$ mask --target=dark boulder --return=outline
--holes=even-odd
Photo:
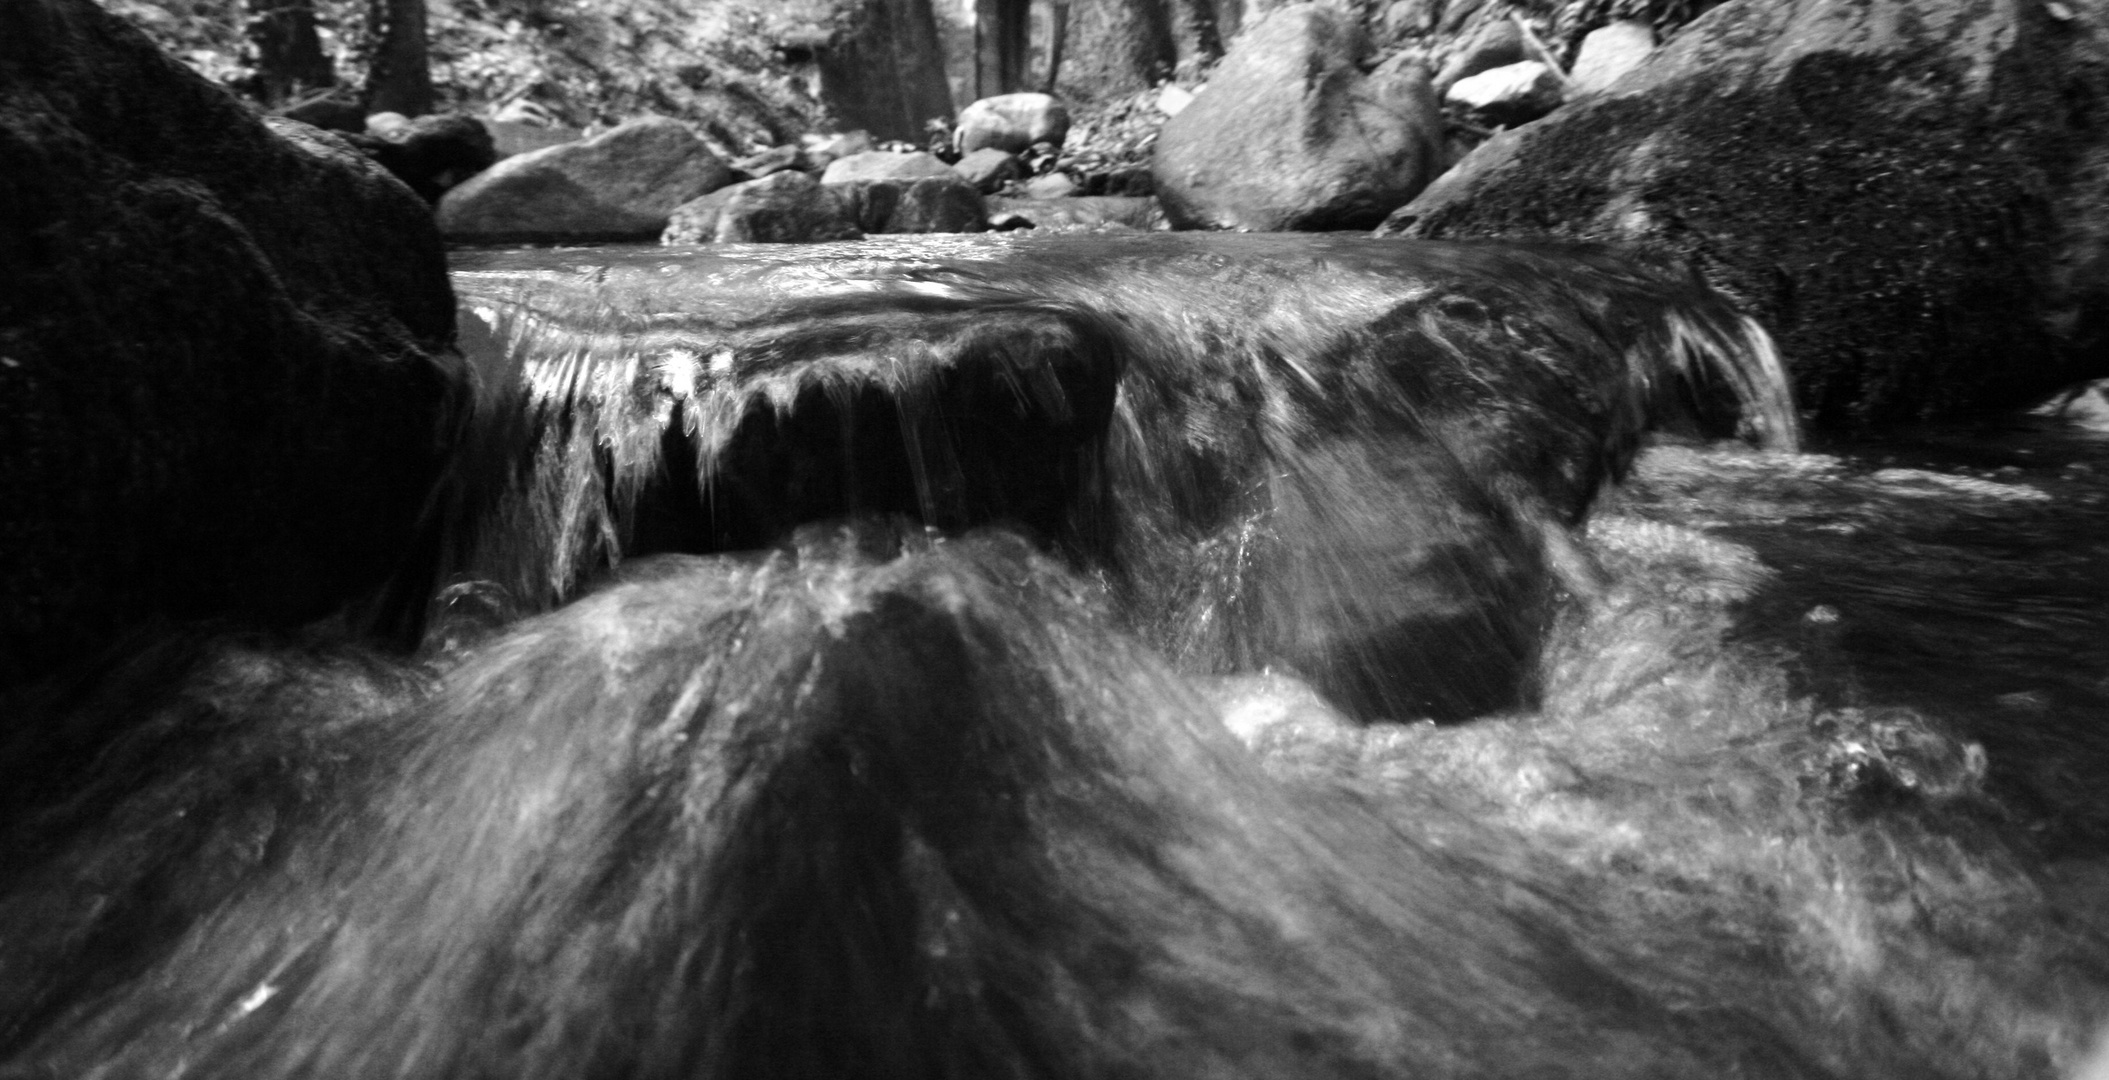
[[[732,169],[686,126],[669,118],[653,117],[629,122],[595,137],[512,156],[447,193],[437,208],[440,227],[451,238],[486,241],[521,239],[624,240],[657,238],[675,208],[733,181]]]
[[[798,243],[862,238],[862,233],[838,196],[803,172],[785,169],[756,180],[730,185],[676,208],[661,239],[667,244],[746,242]]]
[[[1388,63],[1366,76],[1358,66],[1370,49],[1361,27],[1325,6],[1300,4],[1279,10],[1236,44],[1203,93],[1163,125],[1151,161],[1156,191],[1175,227],[1261,231],[1363,228],[1378,223],[1388,211],[1421,190],[1436,173],[1442,120],[1425,69],[1412,62]]]
[[[951,167],[929,154],[874,151],[842,158],[829,164],[822,177],[822,185],[839,197],[863,232],[869,234],[983,231],[987,212],[979,190]]]
[[[291,625],[320,617],[384,581],[403,564],[451,429],[453,308],[442,247],[428,210],[402,185],[337,139],[290,120],[266,120],[154,48],[147,38],[87,0],[11,0],[0,8],[0,317],[0,639],[0,687],[56,669],[144,621],[212,617],[250,625]]]
[[[433,114],[377,127],[369,121],[367,133],[346,136],[347,140],[404,182],[428,202],[435,202],[448,190],[491,166],[498,160],[492,132],[477,118],[461,114]]]
[[[1606,91],[1488,143],[1389,220],[1380,233],[1435,238],[1542,235],[1642,243],[1687,259],[1776,331],[1805,409],[1830,425],[1878,423],[1978,411],[2021,403],[2109,368],[2109,212],[2101,197],[2109,170],[2109,55],[2098,18],[2064,19],[2044,5],[1841,0],[1739,0],[1711,11]]]

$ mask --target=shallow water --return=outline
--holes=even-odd
[[[1656,441],[1580,533],[1578,565],[1554,550],[1555,609],[1532,676],[1535,705],[1460,726],[1362,726],[1349,715],[1369,711],[1311,685],[1293,655],[1192,645],[1235,592],[1176,608],[1179,630],[1145,635],[1205,682],[1220,714],[1279,776],[1377,790],[1425,828],[1464,807],[1458,844],[1483,849],[1496,823],[1575,874],[1530,886],[1592,913],[1605,965],[1697,1010],[1743,1011],[1785,1028],[1803,1067],[1846,1074],[2042,1075],[2075,1069],[2098,1021],[2109,1020],[2109,958],[2101,913],[2109,895],[2109,801],[2100,796],[2109,736],[2109,438],[2083,421],[2043,418],[1796,450],[1777,446],[1785,421],[1746,368],[1727,376],[1774,449],[1684,437]],[[912,252],[915,287],[959,288],[961,264],[1027,265],[1021,288],[1114,309],[1171,353],[1207,341],[1215,350],[1297,358],[1324,326],[1364,323],[1398,299],[1381,247],[1328,238],[1217,237],[1066,242],[916,242],[854,258],[746,249],[694,282],[699,291],[790,264],[837,287],[875,288]],[[1318,540],[1319,575],[1285,574],[1296,596],[1372,588],[1385,571],[1345,552],[1396,545],[1402,518],[1381,513]],[[581,264],[679,275],[667,252],[579,252]],[[464,262],[472,296],[523,275],[512,255]],[[1160,562],[1197,558],[1278,525],[1251,517]],[[1503,284],[1541,303],[1572,302],[1572,286],[1512,273]],[[1442,294],[1472,262],[1447,254],[1425,267],[1424,294]],[[1368,497],[1366,474],[1315,496],[1345,509]],[[1673,368],[1626,354],[1659,381]],[[1265,329],[1242,340],[1225,327],[1242,321]],[[1146,267],[1130,277],[1106,271],[1124,259]],[[545,271],[567,256],[527,257]]]
[[[1646,424],[1679,421],[1789,446],[1795,435],[1777,359],[1765,334],[1687,276],[1584,247],[1437,244],[1334,237],[1152,234],[1126,237],[899,238],[830,245],[484,252],[459,257],[465,350],[484,377],[483,410],[457,484],[489,502],[472,506],[449,574],[463,582],[491,582],[534,609],[560,601],[587,573],[636,553],[736,550],[772,544],[799,524],[842,514],[901,513],[950,532],[994,522],[1028,531],[1114,587],[1126,622],[1190,669],[1226,674],[1286,661],[1360,718],[1463,717],[1523,700],[1566,539],[1603,482],[1623,471]]]
[[[2109,1006],[2109,692],[2109,436],[2084,413],[1798,449],[1764,388],[1763,342],[1709,296],[1600,256],[1310,238],[922,239],[800,249],[462,254],[467,347],[485,379],[433,641],[418,663],[236,640],[143,655],[104,680],[67,722],[132,724],[83,792],[11,842],[38,857],[0,895],[0,967],[0,1049],[24,1075],[850,1075],[2079,1077]],[[1741,399],[1749,441],[1729,440],[1707,381]],[[1700,417],[1642,443],[1647,420]]]
[[[2101,781],[2109,728],[2109,438],[2078,424],[2034,418],[1975,430],[1925,431],[1793,454],[1675,441],[1645,451],[1626,486],[1595,511],[1583,544],[1604,574],[1594,592],[1570,597],[1547,649],[1543,709],[1457,728],[1372,732],[1290,717],[1256,743],[1297,768],[1459,793],[1588,872],[1582,891],[1634,923],[1687,924],[1703,935],[1786,960],[1794,995],[1832,1024],[1885,1030],[1938,1057],[1957,1075],[2067,1075],[2109,1008],[2103,913],[2109,897]],[[1720,968],[1716,988],[1730,993],[1738,972]]]

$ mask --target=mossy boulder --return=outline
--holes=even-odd
[[[1957,415],[2018,404],[2079,379],[2109,373],[2109,187],[2109,78],[2103,5],[2047,5],[2013,0],[1736,0],[1709,13],[1602,94],[1490,141],[1382,225],[1380,234],[1441,238],[1544,235],[1637,243],[1683,257],[1771,326],[1780,339],[1804,409],[1826,425],[1849,426]]]
[[[408,558],[419,514],[442,463],[459,361],[451,359],[454,311],[441,242],[428,209],[410,190],[342,141],[291,120],[263,120],[88,0],[8,0],[0,6],[0,353],[0,689],[57,669],[146,620],[207,618],[243,625],[289,625],[321,616],[388,579]]]

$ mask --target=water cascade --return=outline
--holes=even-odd
[[[1678,411],[1743,427],[1773,445],[1792,445],[1793,415],[1768,338],[1700,286],[1596,252],[1267,236],[1139,237],[1025,244],[990,239],[682,254],[626,252],[574,271],[559,254],[486,254],[464,261],[456,274],[492,414],[519,422],[489,425],[463,489],[503,494],[500,506],[474,509],[510,524],[461,530],[506,547],[456,556],[456,576],[498,583],[539,608],[567,596],[582,574],[633,552],[734,550],[767,545],[801,523],[849,513],[899,512],[945,532],[993,522],[1026,529],[1081,568],[1107,577],[1129,625],[1187,669],[1220,674],[1289,663],[1362,718],[1455,718],[1520,703],[1567,538],[1600,487],[1623,471],[1648,423]]]
[[[1778,360],[1763,333],[1693,281],[1605,251],[1283,236],[888,239],[811,247],[461,253],[455,275],[479,396],[436,516],[431,633],[414,663],[340,645],[191,635],[149,646],[42,704],[70,732],[116,732],[75,790],[3,838],[19,869],[1,885],[0,1075],[268,1077],[2077,1077],[2109,1012],[2109,819],[2089,779],[2109,764],[2109,440],[2060,420],[1880,447],[1799,448]]]

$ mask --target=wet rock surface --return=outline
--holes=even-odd
[[[0,278],[0,506],[0,687],[83,655],[145,620],[219,618],[241,625],[285,625],[317,618],[384,581],[405,557],[448,432],[453,308],[440,241],[428,211],[410,191],[337,138],[295,121],[266,120],[157,51],[145,38],[86,0],[21,0],[0,9]]]

